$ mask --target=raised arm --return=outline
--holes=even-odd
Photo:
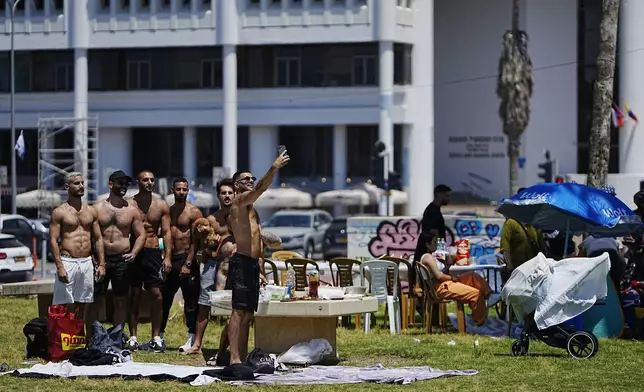
[[[277,248],[281,247],[282,243],[282,241],[280,237],[272,233],[265,231],[263,231],[260,226],[260,228],[261,238],[265,245],[269,247],[270,248]]]
[[[191,232],[190,236],[190,245],[187,259],[190,261],[193,261],[195,257],[196,242],[196,236],[194,236],[194,232],[196,228],[196,221],[200,218],[204,218],[202,213],[197,207],[193,207],[191,212],[192,224]]]
[[[278,170],[287,164],[290,159],[285,150],[283,153],[278,156],[266,174],[260,179],[252,190],[245,192],[235,199],[239,204],[244,205],[253,204],[270,186]]]

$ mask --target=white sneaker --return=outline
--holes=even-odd
[[[179,352],[184,352],[186,351],[194,345],[195,339],[195,334],[190,333],[186,342],[186,343],[179,348]]]
[[[134,351],[138,350],[139,346],[136,336],[131,336],[128,341],[127,343],[127,347],[130,351]]]

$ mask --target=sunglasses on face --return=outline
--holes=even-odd
[[[252,176],[250,177],[246,177],[237,181],[240,183],[244,183],[255,182],[257,180],[256,177]]]

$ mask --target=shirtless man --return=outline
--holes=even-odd
[[[188,329],[188,341],[179,348],[180,352],[187,351],[195,342],[199,289],[199,267],[195,261],[195,245],[192,233],[195,226],[195,221],[204,216],[199,209],[186,201],[189,190],[188,180],[184,178],[174,178],[172,190],[176,202],[170,208],[172,244],[172,269],[167,276],[163,289],[163,317],[161,327],[161,335],[165,332],[170,310],[177,292],[180,287],[184,301],[184,312],[186,325]]]
[[[109,183],[110,193],[108,198],[95,204],[94,208],[96,212],[105,256],[105,278],[95,286],[95,300],[87,320],[92,322],[98,318],[98,311],[104,304],[104,295],[108,288],[111,281],[114,298],[114,312],[112,320],[114,325],[125,326],[126,319],[127,299],[130,277],[130,267],[131,263],[142,249],[145,239],[142,219],[135,205],[123,199],[133,179],[121,170],[117,170],[109,176]],[[136,238],[132,247],[130,237]]]
[[[288,163],[289,157],[285,151],[280,154],[264,177],[259,180],[255,187],[255,179],[250,172],[236,172],[233,177],[235,197],[230,208],[229,224],[236,241],[237,249],[236,253],[230,257],[229,268],[228,285],[232,287],[232,311],[228,330],[231,352],[231,364],[240,363],[246,357],[248,349],[248,338],[250,323],[257,308],[259,296],[260,268],[259,261],[262,251],[262,243],[260,229],[253,204],[270,186],[278,170]]]
[[[207,217],[210,224],[215,230],[222,240],[214,249],[208,247],[204,249],[204,268],[201,275],[200,284],[200,293],[198,301],[199,309],[197,317],[197,326],[195,340],[191,348],[183,352],[187,355],[194,354],[200,354],[203,339],[208,323],[211,309],[210,298],[210,292],[218,289],[223,290],[225,285],[225,276],[223,282],[219,276],[222,272],[222,265],[230,255],[233,249],[234,242],[231,238],[226,240],[229,235],[226,218],[229,213],[234,195],[233,184],[232,179],[222,179],[216,186],[217,197],[220,205],[220,209]],[[222,338],[226,332],[222,330]]]
[[[154,174],[149,171],[141,171],[138,176],[139,192],[133,198],[134,205],[138,207],[143,223],[145,235],[144,246],[142,251],[134,262],[130,291],[130,336],[127,347],[131,350],[137,350],[139,346],[137,338],[139,305],[141,293],[141,286],[151,294],[151,306],[150,313],[152,332],[152,339],[148,344],[148,350],[155,352],[165,352],[165,342],[161,335],[161,326],[163,315],[163,295],[162,291],[165,278],[172,268],[172,240],[170,226],[170,212],[168,204],[163,200],[152,195],[155,182]],[[160,249],[159,238],[159,232],[163,240],[164,250]]]
[[[81,201],[84,194],[84,180],[80,172],[70,172],[65,177],[65,188],[68,192],[68,201],[53,210],[50,222],[50,242],[53,256],[57,269],[57,278],[54,282],[53,305],[62,304],[67,305],[68,311],[84,315],[84,305],[94,301],[94,282],[102,280],[105,274],[105,265],[102,235],[98,224],[96,210]],[[92,259],[92,235],[93,233],[98,264],[95,271]],[[86,317],[86,335],[89,341],[92,331],[92,325],[87,323]],[[62,234],[62,242],[58,243]]]

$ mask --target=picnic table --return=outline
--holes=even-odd
[[[255,347],[260,348],[265,352],[279,355],[298,343],[307,342],[313,339],[322,338],[329,342],[333,350],[327,359],[338,359],[337,334],[338,317],[362,313],[372,313],[378,311],[378,300],[374,297],[364,297],[335,300],[299,300],[288,302],[273,301],[260,303],[254,319],[254,326]],[[211,307],[211,316],[229,316],[232,311],[214,303]]]

